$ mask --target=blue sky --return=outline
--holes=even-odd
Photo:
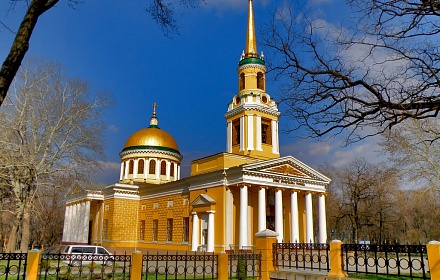
[[[175,138],[184,157],[182,165],[182,176],[189,176],[189,165],[191,160],[224,151],[226,128],[224,115],[227,105],[237,90],[236,64],[245,45],[247,17],[247,0],[209,0],[207,5],[191,10],[176,9],[176,17],[180,34],[167,39],[145,10],[148,0],[117,1],[113,0],[86,0],[74,9],[67,6],[66,1],[62,0],[59,4],[41,17],[33,34],[28,54],[59,62],[64,65],[67,74],[87,80],[94,90],[109,90],[113,93],[114,105],[105,114],[106,128],[104,142],[106,154],[105,172],[96,178],[109,184],[119,178],[119,154],[127,138],[136,131],[148,126],[153,102],[158,103],[159,126]],[[280,133],[280,155],[291,155],[315,168],[325,161],[339,166],[363,155],[372,160],[377,157],[374,151],[378,150],[372,139],[344,148],[339,139],[326,140],[298,139],[296,133],[288,134]],[[345,16],[341,10],[342,0],[312,0],[303,4],[321,13],[328,22],[340,22]],[[273,0],[254,0],[255,17],[258,41],[260,27],[271,20],[273,11],[285,2]],[[12,30],[16,30],[25,10],[25,1],[19,2],[14,10],[8,12],[10,1],[0,1],[0,20]],[[15,35],[0,25],[0,57],[3,62]],[[268,75],[267,92],[276,99],[278,84]],[[287,119],[280,118],[280,128],[286,127]],[[259,45],[259,52],[265,50]]]

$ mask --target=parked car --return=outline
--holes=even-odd
[[[66,254],[66,258],[64,262],[72,266],[78,266],[90,264],[93,261],[98,264],[102,263],[103,264],[109,266],[113,265],[114,258],[112,254],[105,248],[101,246],[87,245],[68,245],[64,250],[64,254]]]

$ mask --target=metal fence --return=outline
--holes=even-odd
[[[103,255],[81,254],[66,254],[58,253],[56,254],[42,254],[39,269],[39,279],[111,279],[130,279],[131,255]]]
[[[248,253],[242,252],[244,253],[233,253],[228,255],[229,279],[243,279],[252,278],[256,279],[256,278],[261,272],[261,254],[252,253]]]
[[[428,272],[428,262],[426,245],[383,245],[361,244],[342,244],[343,260],[345,265],[344,269],[347,273],[386,275],[390,276],[393,275],[410,277],[412,279],[430,279]]]
[[[5,279],[12,278],[17,280],[26,278],[26,267],[27,253],[0,253],[0,278]]]
[[[329,244],[322,243],[273,243],[273,258],[277,266],[283,268],[290,268],[307,270],[330,271],[330,267],[329,254],[330,248]]]
[[[157,280],[157,276],[162,275],[161,279],[207,279],[217,279],[218,263],[218,256],[213,253],[196,253],[187,254],[189,253],[181,254],[183,253],[169,254],[168,252],[165,254],[149,254],[143,255],[143,279],[150,279],[153,274]]]

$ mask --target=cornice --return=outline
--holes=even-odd
[[[183,157],[179,154],[181,153],[171,151],[171,149],[168,150],[164,149],[156,149],[157,147],[154,149],[147,149],[141,148],[144,146],[139,146],[135,148],[137,149],[126,149],[119,153],[121,158],[128,155],[135,154],[158,154],[171,156],[179,159],[179,162]]]
[[[252,63],[247,63],[249,64],[244,64],[239,66],[237,69],[237,71],[238,73],[244,69],[252,68],[256,68],[261,70],[265,72],[267,72],[267,67],[266,69],[265,65]]]
[[[254,110],[274,116],[279,117],[281,114],[278,110],[276,106],[272,107],[264,106],[260,104],[254,103],[246,103],[232,109],[225,113],[225,117],[228,118],[232,117],[246,111],[253,110]]]

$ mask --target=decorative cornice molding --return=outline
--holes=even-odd
[[[229,118],[249,110],[254,110],[274,116],[279,117],[281,114],[278,110],[276,106],[270,107],[255,103],[250,104],[246,103],[232,109],[225,113],[225,118]]]
[[[267,72],[267,69],[265,65],[252,63],[247,63],[249,64],[244,64],[240,65],[237,69],[237,73],[238,73],[244,69],[252,68],[256,68],[262,70],[262,71]]]
[[[176,158],[180,160],[178,161],[182,160],[183,156],[178,153],[170,151],[165,150],[149,149],[144,149],[138,148],[140,149],[125,150],[119,153],[121,158],[128,155],[140,153],[141,154],[153,154],[157,155],[158,154],[171,156]]]

